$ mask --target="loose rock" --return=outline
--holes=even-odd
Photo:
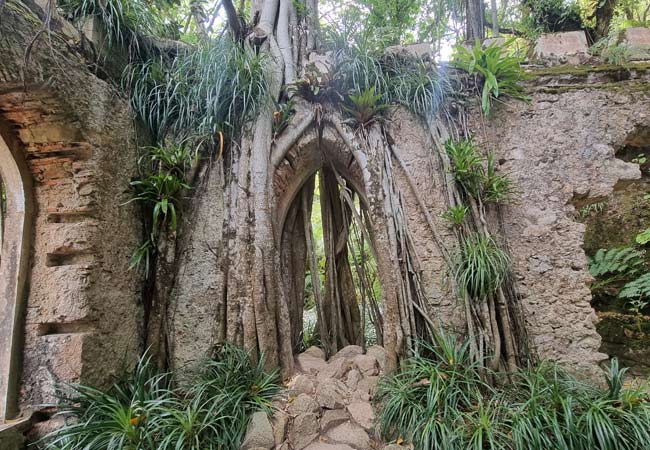
[[[275,440],[272,427],[266,413],[262,412],[257,412],[252,415],[242,446],[239,448],[242,450],[252,450],[256,448],[262,448],[266,450],[270,450],[275,444]]]

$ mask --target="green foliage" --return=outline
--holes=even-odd
[[[455,226],[461,225],[465,222],[468,211],[468,207],[464,205],[457,205],[448,209],[442,214],[442,218],[446,220]]]
[[[344,105],[343,108],[350,116],[354,126],[362,128],[371,124],[381,119],[381,115],[388,105],[381,103],[382,95],[375,93],[374,87],[370,87],[361,92],[348,94],[348,105]]]
[[[483,112],[487,115],[491,113],[492,102],[502,96],[528,101],[530,97],[526,96],[520,83],[527,77],[521,67],[522,57],[511,55],[508,50],[509,41],[502,45],[495,42],[484,48],[481,42],[477,40],[471,50],[461,46],[456,46],[453,61],[455,66],[480,79],[483,84],[482,89],[481,101]]]
[[[135,251],[130,264],[131,268],[138,267],[144,262],[145,268],[145,273],[148,274],[151,260],[151,255],[155,252],[160,231],[164,229],[175,231],[177,227],[177,217],[180,204],[180,193],[190,188],[186,181],[186,171],[193,157],[185,146],[170,145],[145,148],[146,153],[140,158],[141,177],[130,182],[131,194],[131,199],[125,203],[137,202],[141,204],[145,212],[150,215],[150,232],[145,242]]]
[[[41,442],[46,450],[179,450],[238,450],[247,426],[249,417],[256,410],[270,412],[272,399],[280,392],[276,373],[265,373],[262,361],[254,365],[245,351],[226,344],[218,353],[214,360],[210,361],[192,386],[186,391],[173,387],[171,374],[159,373],[150,358],[145,356],[140,361],[132,375],[124,382],[117,383],[105,392],[93,387],[83,385],[73,386],[73,395],[64,397],[61,414],[66,417],[66,424],[48,435]]]
[[[635,242],[640,245],[646,245],[649,241],[650,243],[650,228],[649,228],[640,232],[635,238]]]
[[[590,203],[584,206],[579,210],[579,214],[582,219],[586,218],[593,214],[598,214],[605,210],[607,206],[607,202],[603,201],[603,202]]]
[[[580,29],[582,24],[580,6],[577,1],[573,0],[569,1],[563,0],[523,0],[521,5],[525,8],[524,21],[524,26],[533,36],[541,33],[565,31],[572,31]]]
[[[620,369],[614,359],[605,378],[608,388],[602,389],[581,383],[558,367],[545,362],[534,368],[521,370],[513,375],[510,382],[494,387],[483,382],[478,366],[471,364],[466,343],[459,344],[450,338],[442,336],[434,346],[423,345],[423,350],[406,361],[401,370],[381,380],[378,391],[378,429],[385,440],[403,440],[414,445],[415,450],[427,450],[435,448],[458,450],[476,449],[539,450],[559,449],[570,450],[619,449],[640,450],[646,448],[650,432],[650,405],[646,388],[624,388],[625,369]]]
[[[637,273],[643,265],[643,253],[631,247],[624,247],[606,250],[600,248],[593,257],[588,258],[589,262],[589,270],[592,276],[597,278],[607,275],[633,275]]]
[[[481,154],[473,139],[463,139],[456,141],[450,140],[445,143],[445,149],[451,160],[454,179],[461,187],[464,192],[473,197],[488,203],[508,203],[514,201],[518,193],[513,181],[505,175],[497,173],[494,156],[490,151],[485,157]]]
[[[457,264],[454,270],[454,276],[458,285],[474,298],[483,298],[494,293],[503,283],[507,279],[510,267],[510,258],[496,243],[491,237],[480,233],[473,233],[462,240],[460,247]]]
[[[615,65],[622,65],[630,61],[631,53],[629,49],[626,45],[614,44],[612,43],[610,37],[604,37],[593,45],[590,49],[591,54],[600,56],[605,63]]]
[[[626,284],[625,285],[618,294],[619,298],[632,300],[633,299],[642,299],[650,297],[650,273],[645,273],[638,278]]]
[[[421,116],[425,116],[436,113],[445,95],[451,89],[448,78],[440,75],[436,67],[432,62],[420,58],[386,54],[385,49],[386,42],[366,31],[352,36],[342,36],[335,33],[330,38],[335,55],[333,80],[325,80],[329,87],[338,93],[339,98],[351,93],[358,94],[374,88],[375,95],[381,95],[381,103],[388,105],[401,105]],[[338,98],[330,94],[330,98]]]
[[[289,99],[284,103],[278,104],[274,113],[273,129],[274,137],[280,134],[285,130],[294,114],[295,101],[293,99]]]

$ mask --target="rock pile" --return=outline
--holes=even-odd
[[[296,374],[288,381],[286,394],[277,403],[275,412],[270,419],[263,413],[256,413],[251,421],[241,450],[365,450],[382,448],[375,433],[375,415],[371,401],[374,395],[379,377],[385,365],[386,355],[383,348],[377,346],[369,347],[364,355],[360,346],[349,346],[342,349],[327,361],[321,348],[313,347],[296,356]]]

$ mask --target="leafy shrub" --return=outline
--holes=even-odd
[[[624,369],[619,369],[617,361],[613,360],[605,379],[608,388],[602,389],[583,384],[557,366],[545,362],[534,368],[519,370],[510,381],[496,388],[483,382],[478,366],[470,363],[467,343],[458,343],[449,337],[439,336],[434,346],[423,345],[423,350],[406,361],[401,370],[381,380],[378,391],[378,429],[385,440],[403,439],[414,445],[415,450],[427,450],[435,448],[454,450],[476,449],[539,450],[559,449],[574,450],[645,449],[650,435],[650,404],[646,387],[624,388]]]
[[[522,58],[510,54],[507,47],[509,43],[501,45],[495,42],[484,48],[478,39],[472,48],[468,49],[462,46],[456,46],[453,58],[453,64],[457,67],[478,78],[482,83],[481,103],[483,112],[487,115],[491,113],[492,102],[502,96],[523,100],[530,100],[525,94],[520,83],[527,77],[521,67]]]
[[[272,398],[280,391],[276,373],[265,373],[262,361],[253,365],[247,352],[226,344],[218,353],[216,358],[210,362],[188,391],[173,386],[171,374],[159,373],[149,357],[143,357],[128,380],[114,384],[107,392],[85,385],[72,386],[73,394],[64,398],[60,414],[66,417],[66,424],[48,435],[40,442],[46,450],[175,450],[179,449],[198,450],[238,450],[252,412],[259,410],[270,412]]]
[[[482,298],[495,292],[507,278],[510,266],[510,258],[496,243],[491,237],[481,233],[473,233],[462,240],[454,275],[457,283],[470,295],[475,298]]]

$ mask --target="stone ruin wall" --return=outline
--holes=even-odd
[[[538,356],[565,363],[570,367],[597,374],[597,364],[608,356],[598,352],[601,339],[595,328],[596,315],[590,304],[591,294],[588,286],[592,282],[582,245],[585,226],[577,221],[576,209],[586,204],[601,201],[611,192],[640,177],[639,166],[615,158],[615,153],[638,128],[650,126],[650,66],[642,64],[628,69],[617,67],[554,67],[535,71],[527,89],[531,103],[511,102],[499,106],[491,120],[485,122],[476,114],[472,126],[478,141],[494,148],[501,170],[510,174],[521,191],[521,200],[516,204],[503,209],[503,226],[514,259],[517,291],[523,306],[529,334]]]
[[[80,36],[70,25],[55,19],[52,24],[51,49],[48,45],[48,37],[45,33],[34,44],[25,67],[25,50],[40,27],[43,12],[33,4],[31,10],[19,3],[10,1],[4,5],[0,27],[0,119],[4,139],[26,163],[31,177],[32,191],[27,193],[31,199],[33,212],[26,306],[22,323],[24,333],[20,403],[40,408],[55,404],[55,390],[61,383],[78,381],[106,384],[132,366],[141,351],[141,281],[136,272],[126,270],[132,250],[139,244],[142,233],[138,211],[134,205],[123,206],[127,184],[136,174],[137,151],[135,125],[127,103],[114,87],[88,70],[84,56],[79,52]],[[9,333],[4,323],[0,333]]]
[[[141,279],[135,272],[125,270],[131,253],[140,241],[142,231],[136,207],[123,205],[125,188],[136,173],[136,130],[126,102],[116,89],[86,69],[86,60],[75,48],[79,35],[64,24],[55,29],[54,46],[67,58],[57,59],[41,39],[34,47],[25,75],[29,90],[25,92],[20,70],[27,46],[42,19],[26,20],[30,12],[15,10],[17,3],[9,0],[0,25],[0,118],[4,140],[19,148],[32,175],[34,213],[20,398],[25,405],[51,405],[56,384],[69,381],[104,382],[133,364],[142,349]],[[614,152],[638,126],[650,126],[649,68],[640,64],[637,69],[595,68],[538,70],[528,86],[531,103],[511,102],[498,106],[492,118],[484,121],[475,110],[470,124],[481,146],[495,149],[501,170],[511,174],[522,194],[519,202],[503,209],[502,222],[515,265],[517,291],[523,306],[534,349],[540,357],[554,359],[593,373],[605,356],[597,352],[601,341],[594,328],[595,315],[590,305],[589,277],[582,245],[584,227],[574,219],[575,207],[601,199],[624,182],[639,177],[638,167],[615,159]],[[224,217],[223,184],[214,160],[206,167],[180,225],[176,272],[169,305],[174,365],[180,368],[205,356],[222,337],[208,318],[220,314],[223,283],[219,262],[223,254],[221,235]],[[417,118],[404,111],[393,112],[387,131],[444,239],[451,245],[453,235],[439,215],[446,209],[436,158],[432,158],[433,141]],[[446,289],[447,271],[401,168],[396,165],[396,178],[403,196],[409,227],[417,243],[425,287],[433,315],[443,328],[460,329],[460,309]]]

